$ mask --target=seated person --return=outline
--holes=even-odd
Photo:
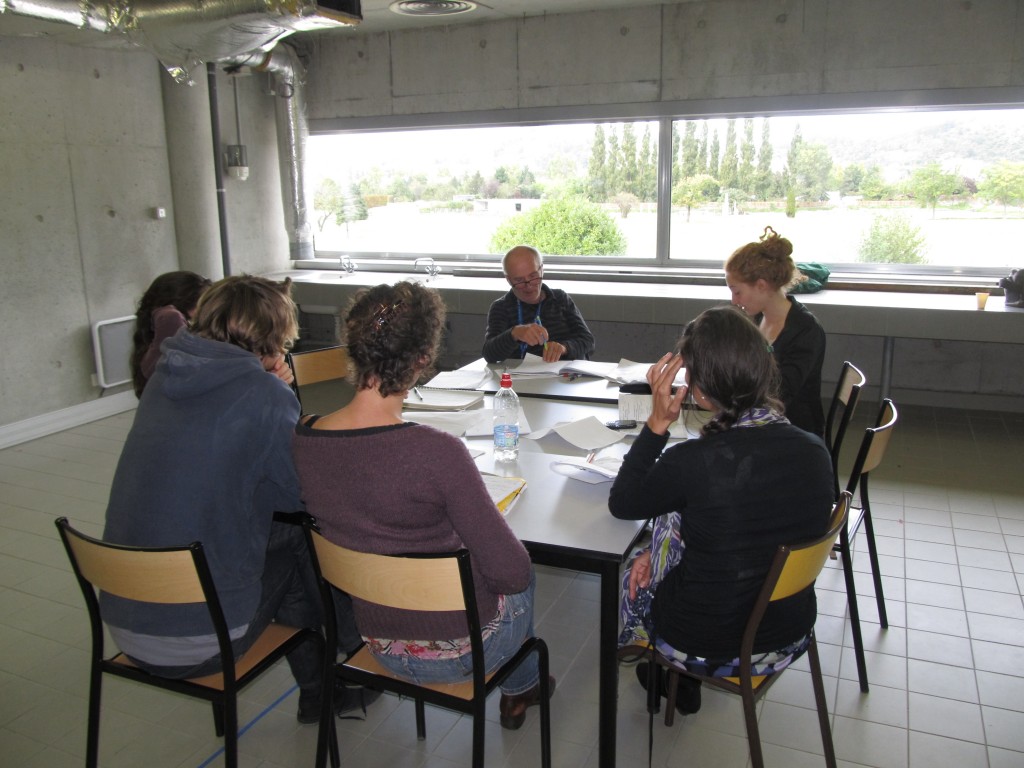
[[[786,292],[789,287],[805,279],[797,269],[791,257],[793,246],[767,226],[761,238],[738,248],[725,262],[726,282],[732,293],[732,303],[754,318],[771,348],[777,362],[781,377],[780,395],[787,417],[792,424],[819,436],[824,435],[824,415],[821,392],[821,375],[826,343],[825,332],[809,310]]]
[[[811,539],[827,532],[834,498],[831,459],[822,439],[790,424],[781,413],[776,398],[777,366],[757,328],[736,307],[726,306],[706,310],[685,327],[675,353],[665,355],[647,372],[653,395],[653,411],[627,455],[610,492],[609,508],[620,519],[655,519],[651,545],[632,560],[624,574],[621,646],[654,645],[661,653],[700,673],[738,668],[739,647],[746,622],[778,546]],[[814,589],[770,605],[754,647],[761,666],[777,662],[800,650],[816,620]],[[666,448],[669,425],[677,420],[687,394],[695,404],[714,414],[701,429],[701,436]],[[677,708],[684,715],[700,708],[699,681],[681,677]],[[671,391],[673,379],[685,365],[688,384]],[[636,671],[642,685],[647,686],[648,664],[641,664]]]
[[[155,278],[138,303],[130,363],[133,385],[136,394],[139,398],[147,381],[152,375],[160,356],[160,345],[167,338],[174,336],[180,328],[184,327],[194,312],[200,296],[212,283],[209,279],[189,271],[177,271],[163,274]]]
[[[287,384],[266,372],[274,369],[298,334],[295,305],[289,295],[290,285],[248,275],[223,279],[202,293],[191,326],[164,341],[164,353],[144,390],[115,473],[107,508],[104,540],[118,544],[149,547],[180,546],[199,540],[206,550],[237,658],[244,653],[273,620],[300,627],[321,627],[319,592],[300,526],[274,522],[274,511],[293,511],[303,508],[290,445],[300,406]],[[168,678],[190,678],[220,672],[223,662],[204,605],[165,606],[135,602],[103,594],[104,608],[115,644],[141,668]],[[300,690],[298,720],[304,723],[319,722],[323,661],[318,645],[306,642],[286,657]],[[339,618],[339,650],[352,650],[360,642],[350,610]],[[345,689],[335,695],[335,710],[347,711],[364,705],[361,689]]]
[[[522,358],[528,353],[540,356],[546,361],[589,359],[595,348],[595,341],[581,314],[566,291],[549,288],[543,281],[543,258],[534,247],[519,245],[507,252],[502,261],[503,272],[512,289],[507,294],[493,303],[488,313],[483,356],[488,363],[495,363],[510,358]]]
[[[445,319],[445,307],[437,291],[409,281],[365,289],[356,294],[344,321],[355,394],[348,406],[325,416],[306,417],[295,430],[293,449],[307,511],[316,518],[325,538],[357,551],[381,554],[454,551],[465,547],[471,554],[480,620],[484,626],[485,667],[489,673],[507,661],[533,633],[534,578],[529,556],[494,504],[465,445],[458,438],[428,426],[402,421],[402,406],[409,389],[430,369],[437,355]],[[460,616],[391,609],[353,599],[358,628],[375,658],[392,673],[415,682],[463,682],[473,673],[465,621]],[[539,673],[535,658],[521,665],[503,684],[499,718],[503,727],[516,730],[523,724],[527,707],[540,703]]]

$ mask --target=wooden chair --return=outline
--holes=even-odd
[[[337,345],[304,352],[293,352],[288,354],[287,361],[292,370],[294,377],[292,387],[301,405],[300,387],[333,380],[346,379],[349,367],[349,359],[346,345]]]
[[[653,650],[655,663],[669,672],[666,724],[672,725],[680,673],[713,687],[740,695],[742,699],[752,767],[764,768],[755,704],[785,669],[766,675],[753,675],[751,661],[756,634],[769,604],[812,588],[839,534],[845,528],[850,504],[850,494],[844,490],[834,506],[828,532],[814,541],[778,548],[744,630],[739,657],[741,664],[739,677],[721,677],[707,676],[692,672]],[[820,662],[815,635],[812,627],[806,651],[808,656],[826,764],[834,768],[836,764]],[[658,691],[656,682],[649,690]]]
[[[846,489],[851,495],[859,491],[860,507],[852,507],[847,526],[843,530],[835,547],[841,558],[843,566],[859,681],[861,691],[868,692],[869,687],[853,570],[851,545],[862,522],[864,526],[870,560],[880,624],[883,629],[888,628],[883,589],[870,509],[868,483],[869,473],[880,465],[898,419],[897,409],[890,399],[884,399],[874,426],[867,428],[849,477]]]
[[[238,734],[237,693],[302,642],[316,642],[323,646],[323,637],[317,629],[300,629],[274,623],[270,625],[241,659],[234,659],[228,630],[202,545],[198,541],[186,546],[162,548],[140,548],[114,545],[87,536],[71,528],[66,518],[62,517],[55,522],[84,597],[90,620],[92,638],[86,762],[87,768],[96,768],[98,756],[102,677],[105,673],[212,702],[216,734],[224,737],[224,764],[229,768],[238,766],[237,743]],[[163,678],[140,669],[121,653],[105,659],[103,622],[98,595],[100,591],[130,600],[171,605],[206,603],[224,662],[222,673],[191,679]]]
[[[545,642],[537,637],[527,638],[515,656],[490,675],[485,675],[480,618],[477,613],[469,552],[465,550],[449,553],[388,556],[356,552],[332,543],[321,536],[309,521],[306,529],[320,585],[329,647],[334,640],[334,609],[330,588],[335,586],[355,598],[394,608],[424,611],[458,611],[465,612],[472,649],[473,678],[462,683],[420,685],[397,677],[377,663],[365,645],[345,661],[325,668],[325,690],[332,691],[335,675],[345,681],[414,698],[417,734],[420,740],[425,738],[425,702],[470,715],[473,720],[472,765],[476,768],[484,767],[485,708],[487,696],[535,651],[539,655],[540,681],[541,765],[550,768],[551,760],[548,652]],[[317,761],[318,768],[324,766],[324,753],[329,750],[333,766],[337,765],[338,750],[329,697],[325,696]]]
[[[839,472],[839,454],[848,426],[856,408],[861,390],[866,385],[866,378],[862,372],[850,362],[844,361],[826,418],[825,427],[825,440],[831,455],[835,485],[836,498],[838,498],[840,489]]]

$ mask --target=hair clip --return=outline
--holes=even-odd
[[[371,321],[374,325],[374,332],[378,333],[384,329],[396,315],[399,309],[404,306],[404,300],[399,300],[391,304],[383,303],[379,304],[371,316]]]

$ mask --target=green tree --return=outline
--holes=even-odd
[[[490,246],[493,253],[501,253],[520,243],[529,243],[542,252],[555,255],[624,255],[626,251],[626,241],[613,218],[595,204],[581,197],[566,197],[546,201],[533,210],[510,218],[499,226],[492,237]]]
[[[313,206],[317,216],[318,231],[322,231],[327,221],[333,216],[337,216],[338,212],[344,210],[344,196],[340,187],[333,179],[325,178],[314,193]]]
[[[881,168],[877,165],[872,165],[866,170],[863,178],[860,184],[860,191],[864,198],[870,200],[877,200],[890,199],[894,196],[891,186],[886,183],[882,174]]]
[[[1002,204],[1004,211],[1010,205],[1017,205],[1024,201],[1024,163],[1015,163],[1007,161],[1003,161],[982,170],[982,178],[977,187],[978,194],[984,199]]]
[[[729,119],[727,123],[725,146],[719,173],[719,179],[723,189],[732,189],[737,187],[738,169],[738,162],[735,120]]]
[[[708,136],[709,130],[708,121],[702,121],[700,137],[697,144],[697,162],[694,175],[698,173],[709,173],[709,166],[708,151],[709,147]],[[717,168],[714,175],[717,175]]]
[[[827,199],[828,184],[832,165],[832,160],[826,145],[801,141],[791,155],[790,176],[795,194],[808,201],[821,201]]]
[[[672,166],[671,171],[673,180],[679,178],[681,173],[680,162],[681,155],[680,150],[681,140],[678,129],[678,121],[673,121],[671,130],[672,138]]]
[[[716,199],[719,193],[720,186],[717,180],[705,173],[681,179],[674,187],[672,197],[672,204],[679,207],[685,207],[687,212],[687,222],[689,222],[692,208]]]
[[[639,198],[645,202],[657,200],[657,153],[653,150],[649,125],[645,130],[642,138],[638,164],[639,174],[638,184],[639,188]]]
[[[938,163],[933,162],[914,170],[909,181],[908,189],[913,197],[920,202],[921,207],[930,207],[933,219],[938,201],[942,196],[954,194],[959,186],[959,173],[944,172]]]
[[[622,165],[622,156],[617,135],[612,131],[608,137],[608,144],[606,182],[606,196],[603,200],[607,200],[622,190],[622,178],[623,174]]]
[[[767,200],[772,191],[773,181],[772,167],[773,151],[770,139],[770,130],[768,118],[765,118],[762,123],[761,134],[761,143],[758,158],[755,185],[755,195],[762,200]]]
[[[740,154],[736,186],[749,195],[756,195],[755,180],[755,167],[754,122],[753,118],[746,118],[743,125],[744,131],[743,139],[740,145]]]
[[[621,192],[614,196],[613,201],[619,209],[621,216],[624,220],[639,201],[635,195],[629,192]]]
[[[607,197],[607,190],[606,143],[604,131],[602,125],[598,124],[595,129],[590,158],[588,166],[587,177],[588,198],[596,202],[603,202]]]
[[[789,218],[795,218],[797,212],[796,195],[792,185],[786,188],[786,198],[785,215]]]
[[[926,263],[923,253],[924,239],[918,227],[914,225],[904,213],[885,216],[875,216],[869,230],[862,240],[859,252],[861,262],[895,264],[913,264]]]
[[[694,176],[703,171],[703,162],[698,153],[698,142],[696,136],[696,121],[686,121],[681,146],[681,153],[678,171],[673,173],[673,180],[677,181],[682,178]]]
[[[622,125],[622,142],[621,146],[622,166],[622,183],[621,190],[635,195],[639,198],[639,176],[637,142],[632,122]]]
[[[842,195],[856,195],[861,193],[861,186],[864,180],[866,173],[864,168],[859,164],[854,163],[840,168],[839,189]]]
[[[711,139],[711,141],[708,152],[707,174],[716,178],[720,178],[720,147],[717,129]]]

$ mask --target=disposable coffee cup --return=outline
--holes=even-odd
[[[989,296],[989,292],[976,292],[977,304],[977,308],[980,310],[984,310]]]

